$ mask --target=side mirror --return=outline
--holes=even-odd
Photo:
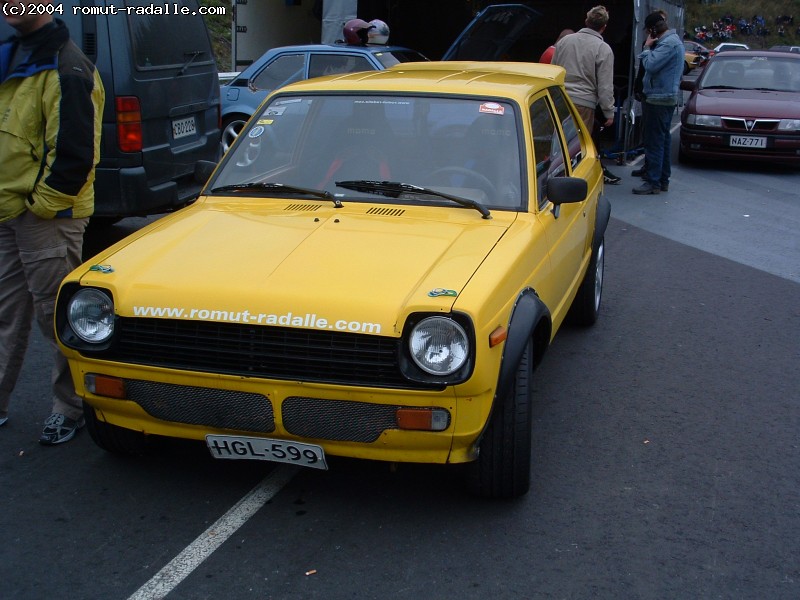
[[[195,165],[193,176],[196,182],[203,186],[204,186],[217,166],[216,162],[205,160],[198,160]]]
[[[693,91],[696,87],[697,79],[688,79],[682,78],[679,85],[679,88],[684,91],[689,91],[689,92]]]
[[[564,203],[575,203],[584,201],[588,193],[588,185],[585,179],[573,177],[555,177],[548,180],[547,185],[547,197],[553,204],[557,206]]]

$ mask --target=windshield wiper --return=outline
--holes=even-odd
[[[177,76],[183,75],[189,66],[197,57],[204,52],[201,50],[195,50],[197,51],[185,52],[184,55],[187,56],[191,56],[188,60],[178,71],[176,75]]]
[[[490,211],[480,203],[474,200],[451,195],[428,188],[401,182],[362,180],[349,180],[345,181],[335,181],[336,186],[361,192],[370,192],[390,197],[397,198],[402,194],[429,195],[449,200],[466,207],[473,208],[479,212],[484,219],[492,219]]]
[[[708,86],[704,86],[700,89],[741,89],[736,86],[724,85],[706,85]]]
[[[217,193],[235,191],[265,191],[278,194],[296,194],[307,195],[322,199],[333,200],[335,208],[341,208],[342,204],[340,200],[327,191],[300,187],[279,183],[271,182],[252,182],[248,183],[234,184],[217,187],[211,189],[211,193]]]

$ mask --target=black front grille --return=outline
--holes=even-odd
[[[273,408],[268,398],[259,394],[235,391],[169,384],[139,380],[125,379],[127,398],[137,403],[150,415],[162,420],[217,428],[269,433],[275,429]]]
[[[119,318],[116,323],[117,334],[111,348],[94,355],[100,358],[122,362],[175,369],[275,379],[403,389],[438,389],[442,387],[411,382],[402,376],[398,364],[399,340],[387,337],[340,332],[294,328],[256,326],[226,323],[161,319]]]
[[[378,439],[384,430],[397,428],[396,411],[401,407],[349,401],[340,401],[299,397],[289,397],[282,404],[281,411],[284,428],[291,434],[303,437],[331,440],[370,443]]]

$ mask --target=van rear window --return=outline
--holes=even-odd
[[[176,0],[167,4],[155,5],[161,8],[167,5],[172,13],[176,6],[186,6],[193,14],[180,15],[176,14],[145,14],[153,11],[153,0],[126,0],[124,4],[128,7],[142,7],[142,14],[134,14],[132,10],[128,17],[128,22],[131,33],[136,67],[142,69],[173,67],[179,68],[185,65],[207,64],[214,61],[206,27],[195,0]]]

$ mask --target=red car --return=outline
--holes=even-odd
[[[679,160],[700,159],[735,159],[763,161],[800,166],[800,63],[800,55],[795,53],[751,50],[747,51],[726,51],[712,57],[696,81],[682,80],[680,88],[691,93],[681,115]]]

